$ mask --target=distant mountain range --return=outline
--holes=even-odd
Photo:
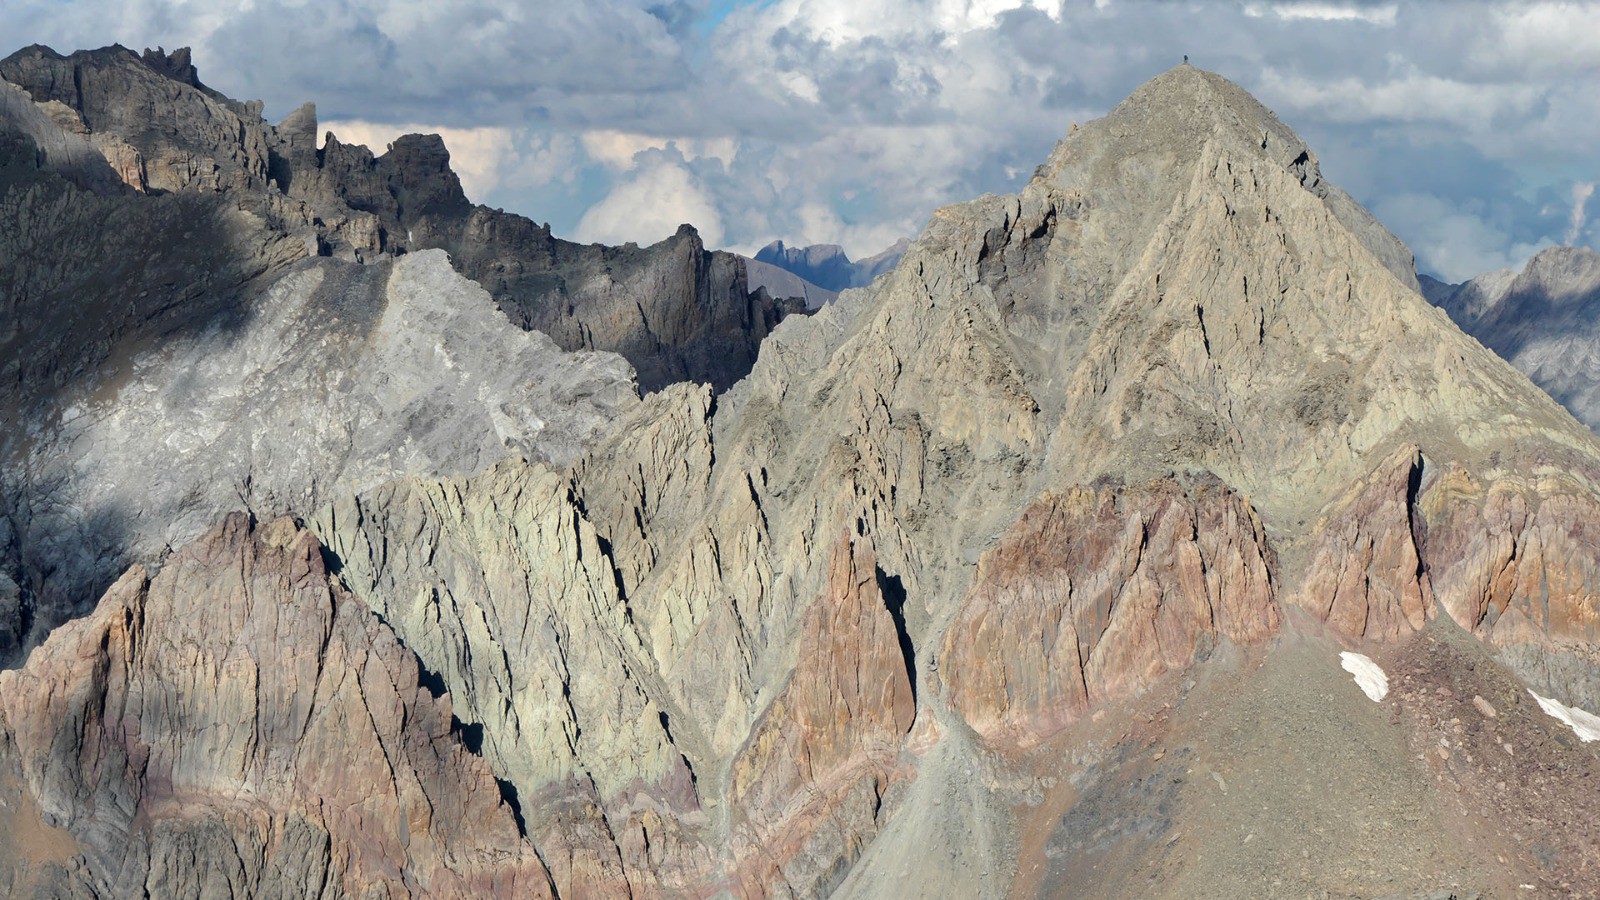
[[[1423,293],[1432,302],[1443,309],[1463,330],[1513,364],[1592,429],[1600,430],[1600,254],[1591,249],[1558,246],[1546,249],[1530,259],[1521,271],[1506,269],[1487,272],[1460,284],[1449,284],[1424,275],[1420,277]]]
[[[765,287],[774,298],[804,298],[808,309],[814,309],[832,301],[842,290],[869,285],[875,278],[892,270],[911,245],[910,239],[902,238],[893,245],[877,254],[859,261],[852,261],[840,246],[833,244],[817,244],[804,247],[790,247],[780,240],[774,241],[761,249],[747,265],[750,288]]]

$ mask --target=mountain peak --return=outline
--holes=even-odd
[[[1157,222],[1166,216],[1174,200],[1188,185],[1208,146],[1237,163],[1249,160],[1288,172],[1306,190],[1323,200],[1338,219],[1406,286],[1419,291],[1414,260],[1408,248],[1343,191],[1323,180],[1316,155],[1297,134],[1244,88],[1220,75],[1185,63],[1151,78],[1102,118],[1073,129],[1034,176],[1053,188],[1079,194],[1088,202],[1118,210],[1124,219],[1112,241],[1128,252],[1136,252]],[[1137,167],[1141,177],[1127,177]]]

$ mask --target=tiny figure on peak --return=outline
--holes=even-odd
[[[1188,66],[1189,62],[1189,58],[1186,53],[1183,57],[1183,64]]]

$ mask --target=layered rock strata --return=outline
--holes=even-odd
[[[1436,816],[1402,812],[1462,807],[1467,835],[1477,818],[1388,722],[1432,731],[1441,709],[1402,678],[1437,676],[1414,665],[1395,684],[1412,720],[1391,719],[1336,668],[1339,648],[1402,656],[1459,624],[1485,686],[1510,683],[1502,665],[1566,703],[1594,683],[1597,549],[1584,525],[1600,495],[1600,444],[1536,386],[1461,332],[1419,295],[1406,249],[1322,177],[1307,145],[1238,86],[1186,65],[1153,79],[1107,116],[1072,132],[1021,193],[942,209],[892,274],[770,334],[749,376],[726,391],[677,384],[630,405],[572,461],[508,459],[475,476],[413,477],[343,495],[309,517],[340,587],[379,614],[459,720],[461,741],[501,780],[555,889],[565,895],[873,896],[936,893],[983,897],[1062,889],[1129,862],[1134,894],[1271,892],[1258,870],[1291,858],[1295,890],[1362,896],[1397,880],[1351,874],[1358,861],[1405,866],[1404,890],[1503,885],[1463,862]],[[1246,829],[1276,803],[1316,826],[1291,843]],[[1552,729],[1528,739],[1547,762],[1561,745]],[[28,788],[41,809],[62,802],[41,781]],[[1187,696],[1210,697],[1192,719],[1181,709]]]
[[[46,830],[68,846],[66,865],[30,860],[26,843],[0,851],[0,866],[14,872],[32,862],[42,879],[78,896],[370,896],[372,891],[445,897],[553,895],[548,874],[505,803],[488,764],[469,750],[453,725],[449,698],[429,693],[413,656],[379,617],[328,579],[317,539],[285,518],[260,527],[238,513],[171,559],[156,576],[136,566],[115,583],[91,615],[57,629],[22,670],[0,673],[0,759],[9,764],[2,777],[19,779]],[[20,814],[8,805],[0,822]]]

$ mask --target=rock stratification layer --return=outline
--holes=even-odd
[[[1586,534],[1600,496],[1600,444],[1521,374],[1468,338],[1418,294],[1408,251],[1322,175],[1294,132],[1233,83],[1186,65],[1157,77],[1104,118],[1074,130],[1021,192],[942,209],[892,273],[808,317],[778,324],[748,376],[725,392],[680,383],[629,404],[571,460],[509,458],[474,476],[424,473],[340,495],[309,516],[339,591],[363,603],[417,661],[416,679],[449,701],[461,745],[495,776],[553,890],[563,895],[1051,895],[1075,884],[1138,896],[1252,896],[1292,887],[1340,896],[1580,889],[1591,837],[1573,816],[1541,850],[1505,846],[1500,867],[1474,866],[1458,848],[1493,837],[1483,819],[1482,723],[1464,723],[1443,681],[1511,698],[1512,670],[1544,694],[1583,702],[1596,679],[1598,546]],[[1393,666],[1404,718],[1375,705],[1338,668],[1338,650],[1358,647]],[[1562,726],[1517,711],[1503,751],[1555,767]],[[29,776],[26,793],[40,809],[61,809],[63,787]],[[1473,674],[1443,679],[1433,657],[1470,660]],[[64,650],[45,647],[18,678],[36,678]],[[1570,772],[1590,771],[1595,755],[1571,741]],[[1293,809],[1291,822],[1261,820],[1262,810]]]
[[[67,845],[66,859],[38,866],[13,845],[0,852],[0,882],[33,864],[31,876],[63,893],[85,896],[358,896],[385,884],[394,892],[446,897],[551,895],[549,877],[483,759],[470,752],[452,723],[449,699],[433,695],[421,684],[416,659],[372,611],[328,580],[317,539],[285,518],[261,527],[237,513],[167,562],[158,576],[136,566],[114,585],[91,615],[57,629],[24,670],[0,673],[0,756],[14,768],[42,826]],[[25,812],[9,805],[0,812],[0,824],[10,825]]]

